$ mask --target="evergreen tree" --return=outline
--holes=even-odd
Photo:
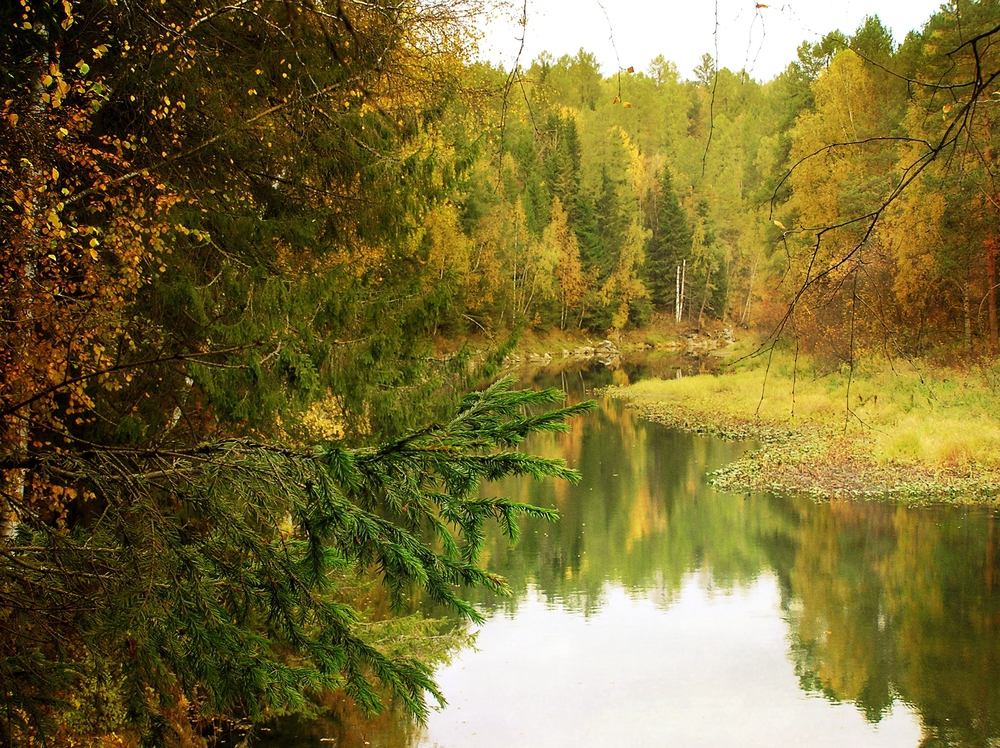
[[[619,193],[621,183],[612,177],[611,171],[606,164],[602,164],[597,195],[594,204],[594,213],[596,225],[596,245],[592,247],[594,254],[585,259],[598,268],[602,280],[611,274],[620,255],[628,225],[627,220]]]
[[[369,639],[358,604],[338,583],[339,575],[374,575],[401,597],[413,588],[473,619],[459,595],[461,584],[504,585],[474,567],[484,519],[494,516],[510,535],[527,507],[477,497],[479,482],[512,474],[575,477],[561,465],[510,450],[533,430],[555,428],[572,410],[527,417],[522,409],[552,402],[555,394],[513,393],[506,382],[465,400],[454,420],[414,431],[414,423],[434,421],[474,377],[462,355],[450,367],[428,363],[428,338],[440,319],[442,299],[426,291],[423,275],[435,271],[416,231],[456,182],[463,158],[442,144],[437,125],[455,83],[465,32],[458,2],[432,10],[417,2],[128,2],[29,0],[0,10],[6,32],[0,36],[0,189],[7,209],[0,217],[0,590],[0,743],[83,742],[103,731],[141,735],[149,746],[175,742],[188,714],[257,717],[269,709],[301,707],[306,694],[339,687],[372,710],[383,687],[420,715],[425,694],[436,695],[425,664],[392,657]],[[437,228],[444,235],[458,223],[453,214]]]
[[[551,114],[548,120],[547,129],[552,139],[545,163],[545,179],[550,184],[553,195],[559,198],[563,206],[575,206],[580,185],[580,145],[577,125],[573,117]]]
[[[676,294],[675,284],[676,268],[683,260],[690,259],[692,234],[686,215],[674,190],[672,178],[668,169],[664,168],[659,174],[657,193],[651,201],[652,209],[648,225],[652,233],[646,245],[645,280],[651,301],[656,308],[667,308],[673,301]]]
[[[386,689],[418,717],[426,714],[425,695],[442,701],[426,665],[412,659],[393,657],[367,638],[365,621],[336,585],[342,575],[372,573],[400,600],[418,590],[470,621],[480,617],[460,596],[462,586],[480,586],[502,594],[505,581],[476,567],[486,519],[495,519],[507,537],[516,541],[518,516],[553,517],[551,512],[501,498],[479,498],[480,483],[514,475],[577,479],[561,460],[536,458],[515,449],[532,432],[566,430],[565,419],[589,410],[591,403],[530,415],[531,409],[560,401],[559,391],[518,392],[507,379],[465,398],[454,417],[378,447],[351,450],[328,443],[305,448],[242,438],[171,450],[105,447],[83,452],[52,452],[1,465],[28,471],[34,480],[70,485],[92,506],[94,517],[59,528],[42,505],[17,506],[18,526],[0,554],[4,626],[0,639],[0,738],[8,745],[27,745],[68,728],[60,717],[75,694],[90,692],[102,717],[91,729],[136,733],[148,745],[161,746],[178,740],[177,704],[192,704],[201,718],[219,715],[257,719],[271,711],[302,706],[306,693],[340,688],[370,712],[380,709],[379,689]]]

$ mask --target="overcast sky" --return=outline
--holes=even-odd
[[[597,56],[605,75],[612,75],[620,66],[646,72],[650,61],[659,54],[676,63],[683,78],[690,78],[703,53],[715,54],[715,0],[528,0],[528,20],[522,64],[527,64],[544,50],[557,57],[583,48]],[[796,57],[796,49],[803,40],[815,41],[834,29],[852,33],[867,15],[877,15],[900,42],[910,30],[919,29],[940,6],[940,0],[800,0],[791,3],[769,2],[762,8],[753,0],[718,0],[718,54],[721,66],[736,70],[746,68],[754,78],[768,81]],[[517,56],[521,28],[513,22],[495,21],[486,26],[481,56],[509,67]]]

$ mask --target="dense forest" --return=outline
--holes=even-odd
[[[536,327],[604,331],[644,326],[657,314],[700,328],[708,319],[785,335],[834,360],[851,360],[853,348],[889,347],[905,355],[975,355],[996,350],[995,248],[990,216],[995,206],[992,43],[998,11],[991,2],[947,6],[898,46],[878,19],[870,16],[851,36],[834,31],[817,44],[803,43],[784,72],[763,85],[742,73],[717,68],[707,54],[690,81],[661,56],[643,73],[624,70],[603,78],[594,57],[584,51],[556,60],[544,55],[514,77],[516,85],[486,124],[499,122],[458,187],[421,227],[428,257],[442,282],[436,324],[456,335],[477,327],[495,329],[519,318]],[[502,83],[499,71],[472,67],[472,72]]]
[[[504,70],[474,59],[477,10],[462,0],[170,0],[23,0],[0,7],[0,471],[0,739],[5,745],[182,744],[219,717],[251,718],[301,708],[323,691],[341,691],[370,711],[391,696],[419,717],[437,693],[418,644],[430,624],[414,616],[390,637],[383,633],[423,598],[475,620],[462,588],[505,589],[503,581],[476,566],[487,518],[516,538],[516,517],[548,513],[505,499],[479,499],[479,482],[512,474],[575,479],[561,461],[527,456],[516,448],[531,431],[560,429],[587,404],[534,416],[528,406],[557,403],[558,392],[516,393],[505,379],[485,387],[518,330],[606,335],[666,320],[682,328],[738,325],[802,345],[832,362],[852,362],[861,350],[972,359],[997,350],[994,113],[1000,9],[995,1],[950,3],[898,46],[878,19],[800,47],[797,60],[769,83],[717,67],[708,55],[688,80],[663,56],[645,71],[602,71],[588,52]],[[436,356],[435,340],[485,340],[486,353]]]

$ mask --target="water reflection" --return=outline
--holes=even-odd
[[[400,717],[384,718],[382,726],[346,727],[343,707],[335,721],[312,723],[310,735],[296,738],[286,733],[268,745],[315,746],[320,737],[334,737],[333,745],[436,746],[667,744],[676,745],[810,745],[983,746],[1000,744],[1000,529],[991,510],[948,507],[917,508],[717,494],[705,483],[705,473],[734,459],[747,447],[678,433],[641,421],[617,403],[605,402],[600,411],[562,436],[542,435],[528,447],[537,454],[563,457],[586,476],[579,485],[510,482],[490,489],[518,499],[560,509],[559,523],[525,523],[521,543],[512,550],[496,534],[483,557],[486,565],[508,577],[516,597],[498,600],[480,592],[476,602],[491,615],[473,650],[462,651],[438,678],[452,705],[419,730]],[[581,397],[598,385],[629,374],[604,371],[597,381],[578,371],[561,372],[550,382]]]
[[[903,699],[919,712],[923,726],[923,746],[994,746],[1000,736],[1000,646],[996,519],[991,512],[939,507],[908,510],[893,506],[836,504],[825,507],[801,506],[798,554],[787,572],[791,591],[789,617],[795,637],[795,658],[804,686],[823,690],[832,697],[855,702],[871,721],[877,721],[894,698]]]

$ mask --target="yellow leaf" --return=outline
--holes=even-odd
[[[18,120],[18,116],[15,112],[8,115],[8,121],[12,127],[16,126]]]

